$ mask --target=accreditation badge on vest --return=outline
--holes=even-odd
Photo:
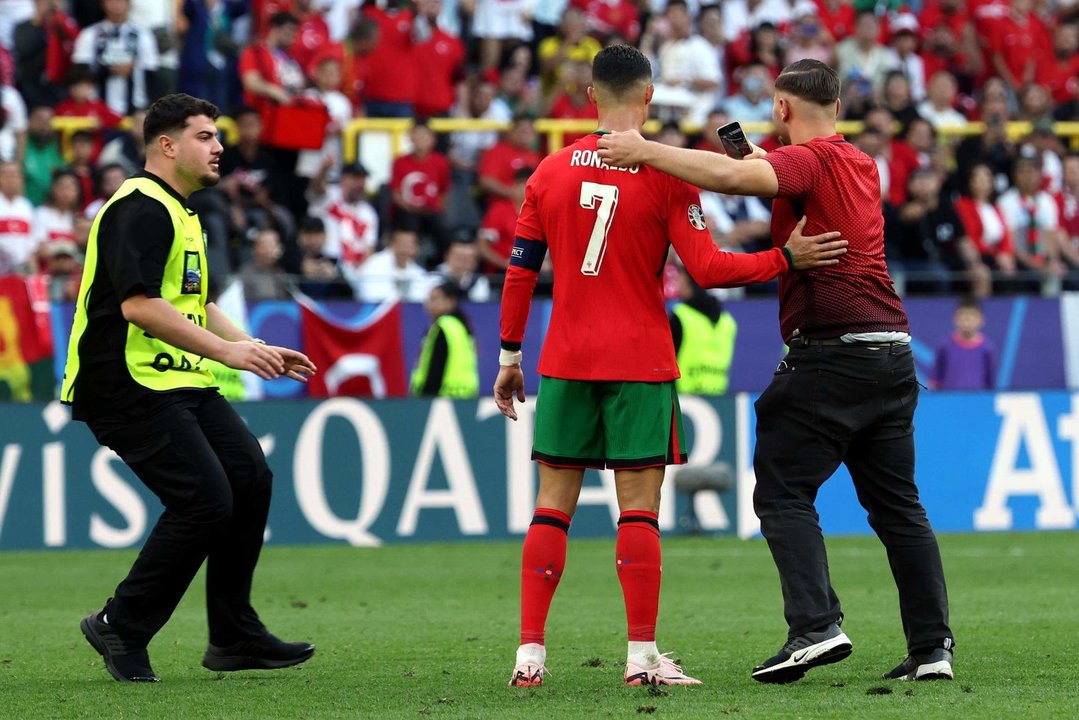
[[[184,251],[183,264],[183,273],[181,283],[181,293],[199,295],[202,291],[202,279],[203,271],[200,253],[196,251]]]

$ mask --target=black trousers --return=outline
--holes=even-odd
[[[814,504],[819,488],[843,462],[850,471],[859,501],[868,512],[868,521],[885,547],[899,595],[900,611],[909,652],[935,646],[952,635],[949,625],[947,593],[938,545],[914,483],[913,419],[919,392],[911,350],[907,345],[814,346],[792,349],[757,403],[754,507],[780,575],[789,638],[819,629],[841,618],[841,605],[831,583],[825,545]]]
[[[261,549],[271,495],[272,475],[259,443],[229,403],[214,390],[169,393],[161,396],[149,413],[128,410],[87,422],[100,443],[114,450],[165,506],[132,568],[106,607],[109,622],[133,643],[146,644],[167,622],[203,561],[207,561],[206,591],[210,643],[223,646],[267,633],[250,603],[252,577]]]

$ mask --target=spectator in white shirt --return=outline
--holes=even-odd
[[[353,163],[342,168],[340,183],[336,186],[325,186],[325,172],[312,179],[308,196],[310,214],[324,219],[326,230],[326,243],[322,253],[328,257],[337,260],[344,276],[350,280],[375,250],[379,235],[379,220],[376,212],[367,199],[365,187],[367,173],[364,167],[358,163]]]
[[[935,73],[929,81],[926,99],[919,104],[917,108],[919,115],[929,121],[936,130],[946,126],[961,126],[966,124],[966,118],[954,106],[958,88],[957,82],[953,75],[947,71],[942,70]]]
[[[34,210],[28,199],[23,196],[23,174],[20,164],[12,161],[1,161],[0,166],[0,275],[36,269],[35,244],[32,230]]]
[[[35,210],[33,231],[38,253],[43,257],[47,255],[47,246],[56,242],[75,242],[74,223],[76,214],[82,206],[82,185],[76,174],[68,170],[61,170],[54,174],[45,202]]]
[[[312,76],[314,87],[307,90],[305,95],[318,100],[326,107],[330,117],[330,121],[326,128],[326,135],[321,149],[300,151],[295,174],[304,177],[313,177],[325,162],[331,162],[331,172],[334,176],[340,171],[342,152],[342,132],[352,119],[352,106],[347,96],[339,91],[342,80],[342,64],[339,58],[332,55],[325,55],[317,63]]]
[[[106,19],[84,29],[77,37],[72,57],[72,63],[86,65],[98,80],[98,94],[114,112],[126,116],[135,108],[146,108],[153,96],[159,61],[157,42],[150,30],[128,22],[131,0],[101,0]]]
[[[370,257],[360,268],[358,273],[351,280],[355,296],[363,302],[380,302],[395,299],[411,302],[424,302],[433,283],[440,281],[437,275],[429,276],[416,261],[419,250],[419,239],[415,230],[397,229],[392,232],[388,246]]]
[[[25,103],[17,90],[9,86],[4,86],[0,91],[0,104],[5,115],[3,126],[0,130],[0,160],[15,160],[23,162],[28,123],[28,115]]]
[[[910,84],[911,97],[917,102],[922,100],[926,95],[926,87],[925,66],[923,58],[918,53],[919,42],[918,35],[920,28],[917,18],[912,13],[902,13],[892,19],[890,24],[891,40],[891,46],[896,56],[896,68],[906,76]]]
[[[715,106],[722,77],[718,56],[712,44],[692,31],[692,20],[685,0],[669,0],[663,17],[651,22],[641,40],[642,51],[654,58],[654,72],[658,73],[652,102],[653,106],[677,109],[676,116],[683,116],[691,123],[700,124]]]
[[[453,281],[461,288],[468,300],[475,302],[485,302],[490,299],[491,290],[488,278],[479,272],[479,251],[475,242],[454,241],[450,244],[447,250],[444,261],[436,269],[440,281]]]
[[[766,122],[772,119],[773,96],[774,90],[772,78],[766,67],[760,64],[754,64],[743,68],[739,92],[723,102],[723,108],[731,118],[740,122]],[[765,137],[759,134],[748,134],[749,139],[757,144]]]
[[[791,20],[791,4],[786,0],[723,0],[722,7],[724,31],[728,41],[735,41],[745,32],[750,31],[765,22],[777,27],[783,26]]]
[[[1063,239],[1059,216],[1059,208],[1052,195],[1040,189],[1042,178],[1039,160],[1032,147],[1024,146],[1015,162],[1012,188],[1001,194],[997,201],[997,205],[1012,236],[1016,261],[1019,269],[1042,275],[1048,278],[1060,278],[1064,272],[1064,267],[1059,258],[1059,249]]]
[[[840,80],[844,86],[853,73],[867,79],[875,91],[881,91],[886,73],[898,66],[898,60],[895,51],[879,42],[880,30],[880,21],[872,10],[859,12],[856,20],[854,34],[838,44],[836,52]]]

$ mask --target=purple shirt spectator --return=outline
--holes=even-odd
[[[989,390],[994,388],[997,368],[997,357],[996,348],[990,340],[980,333],[968,339],[957,331],[937,347],[932,382],[935,390]]]

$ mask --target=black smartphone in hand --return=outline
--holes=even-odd
[[[716,132],[720,139],[727,155],[735,159],[741,159],[751,154],[752,150],[739,122],[735,121],[718,128]]]

